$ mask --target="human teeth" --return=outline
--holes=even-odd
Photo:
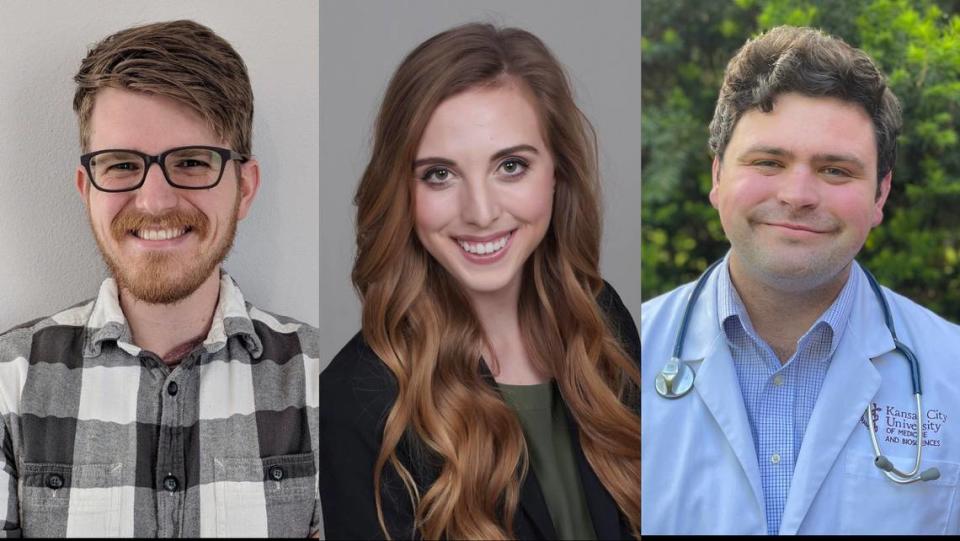
[[[458,242],[463,250],[476,255],[484,255],[493,253],[503,249],[509,239],[510,234],[508,234],[498,239],[499,240],[483,243],[475,243],[459,240]]]
[[[147,229],[136,231],[135,235],[142,239],[155,241],[162,240],[167,240],[181,236],[186,233],[187,229],[185,228],[181,228],[177,229],[169,229],[159,230]]]

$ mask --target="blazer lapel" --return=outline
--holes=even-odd
[[[580,444],[576,426],[571,420],[569,412],[564,405],[570,431],[570,436],[578,473],[595,534],[597,539],[620,539],[625,534],[620,530],[619,511],[612,497],[602,484],[587,460]],[[537,530],[538,538],[547,539],[556,539],[557,535],[539,483],[532,469],[528,469],[526,477],[521,488],[520,508]]]
[[[534,537],[538,539],[556,539],[557,535],[541,488],[532,468],[528,466],[526,475],[520,487],[520,499],[517,511],[519,515],[526,516],[534,531],[528,535],[523,529],[524,521],[514,521],[514,525],[520,527],[513,533],[519,538]],[[488,385],[500,392],[497,383],[482,358],[480,364],[480,375]]]
[[[582,489],[597,539],[619,539],[623,537],[620,526],[620,513],[613,498],[602,484],[586,458],[580,443],[578,428],[571,413],[564,402],[563,407],[568,426],[571,445],[573,450]]]
[[[619,511],[612,497],[603,486],[587,460],[580,444],[578,428],[566,404],[561,401],[569,432],[570,440],[581,484],[597,540],[623,538],[625,534],[620,530]],[[558,538],[541,488],[532,467],[528,467],[526,475],[521,486],[518,512],[526,516],[535,531],[536,539],[554,539]],[[481,375],[493,388],[497,388],[496,382],[485,363],[481,362]],[[519,530],[514,533],[521,538],[525,538],[524,532]]]
[[[525,515],[536,531],[536,538],[543,539],[556,539],[557,535],[540,486],[532,469],[528,468],[527,474],[522,484],[520,494],[519,511]],[[520,537],[525,537],[522,532],[518,531],[514,533]]]

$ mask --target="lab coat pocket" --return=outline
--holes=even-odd
[[[312,517],[315,497],[314,480],[316,476],[312,454],[306,453],[262,458],[218,458],[214,460],[217,535],[232,537],[307,537]]]
[[[930,481],[920,481],[908,484],[899,484],[892,481],[874,464],[874,454],[849,452],[844,456],[842,494],[842,508],[837,511],[840,516],[840,534],[945,534],[949,528],[957,528],[953,519],[958,482],[960,478],[960,463],[936,461],[924,458],[921,464],[921,471],[934,467],[940,470],[940,478]],[[915,460],[915,456],[887,456],[901,471],[912,469]]]
[[[120,515],[123,502],[122,474],[123,468],[121,463],[110,464],[70,465],[47,463],[24,463],[20,483],[22,530],[24,537],[68,536],[73,537],[118,537],[121,533]]]

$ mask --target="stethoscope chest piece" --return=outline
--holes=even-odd
[[[658,394],[664,398],[673,399],[682,397],[692,389],[695,376],[693,369],[676,357],[672,357],[658,374],[655,379],[655,386]]]

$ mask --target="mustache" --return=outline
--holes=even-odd
[[[188,228],[199,234],[201,237],[205,236],[209,228],[209,219],[201,212],[197,210],[181,209],[175,209],[159,215],[154,215],[141,212],[134,209],[125,209],[116,215],[111,223],[111,232],[115,238],[119,240],[126,236],[129,232],[146,228],[163,229],[171,229]]]

